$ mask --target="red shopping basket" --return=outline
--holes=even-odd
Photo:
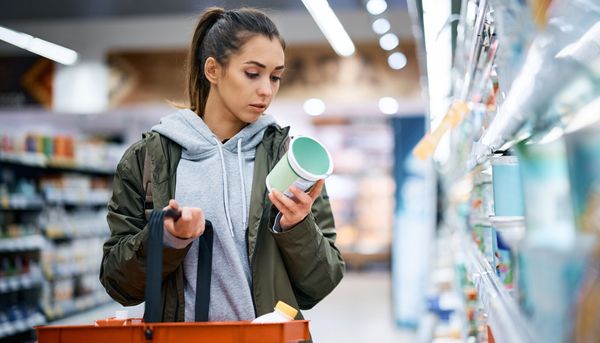
[[[95,325],[61,326],[41,326],[35,327],[39,343],[98,343],[102,342],[121,343],[147,343],[151,342],[162,343],[172,342],[181,343],[209,343],[282,343],[303,341],[309,339],[309,325],[307,320],[295,320],[290,322],[253,324],[249,321],[222,322],[160,323],[160,289],[162,269],[162,248],[163,220],[164,216],[172,216],[177,220],[180,214],[171,210],[165,211],[154,210],[149,221],[150,232],[147,245],[149,252],[147,260],[148,265],[146,276],[146,299],[144,320],[139,319],[116,320],[111,318],[96,321]],[[212,245],[212,224],[207,220],[206,230],[203,236],[208,237]]]
[[[70,326],[44,326],[36,327],[38,342],[43,343],[98,343],[102,342],[121,343],[147,343],[151,342],[162,343],[172,342],[179,343],[263,343],[272,343],[295,342],[303,341],[309,339],[309,328],[307,320],[297,320],[289,322],[261,324],[252,324],[248,321],[230,322],[182,323],[144,323],[121,326],[96,326],[92,325]]]

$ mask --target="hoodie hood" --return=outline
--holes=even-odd
[[[217,137],[197,114],[188,109],[181,109],[174,113],[161,119],[160,124],[152,127],[152,131],[155,131],[177,143],[182,147],[182,158],[192,160],[200,160],[219,153],[219,144],[225,150],[235,153],[239,153],[240,149],[237,145],[241,145],[241,152],[245,154],[249,153],[253,154],[256,146],[260,143],[263,137],[264,131],[268,126],[277,124],[274,117],[267,114],[262,115],[256,122],[248,125],[222,145]]]

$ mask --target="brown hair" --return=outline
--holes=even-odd
[[[213,57],[221,66],[226,66],[231,55],[237,53],[248,40],[257,35],[264,35],[270,39],[277,38],[285,50],[285,43],[274,23],[260,10],[249,8],[244,8],[233,10],[225,10],[219,7],[210,7],[203,12],[195,29],[188,56],[187,85],[187,91],[191,110],[202,116],[205,108],[206,102],[210,89],[210,84],[204,73],[204,65],[208,57]]]

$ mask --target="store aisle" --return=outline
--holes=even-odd
[[[303,312],[310,321],[310,326],[314,341],[318,343],[330,343],[339,342],[352,343],[367,342],[390,343],[412,343],[417,342],[417,336],[415,332],[396,328],[392,319],[391,294],[391,277],[389,272],[348,272],[338,287],[327,297],[312,310]]]

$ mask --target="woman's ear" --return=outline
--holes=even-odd
[[[214,57],[208,57],[205,62],[204,67],[204,72],[205,76],[207,79],[211,84],[215,84],[218,82],[218,78],[220,71],[220,67],[218,63],[215,59]]]

